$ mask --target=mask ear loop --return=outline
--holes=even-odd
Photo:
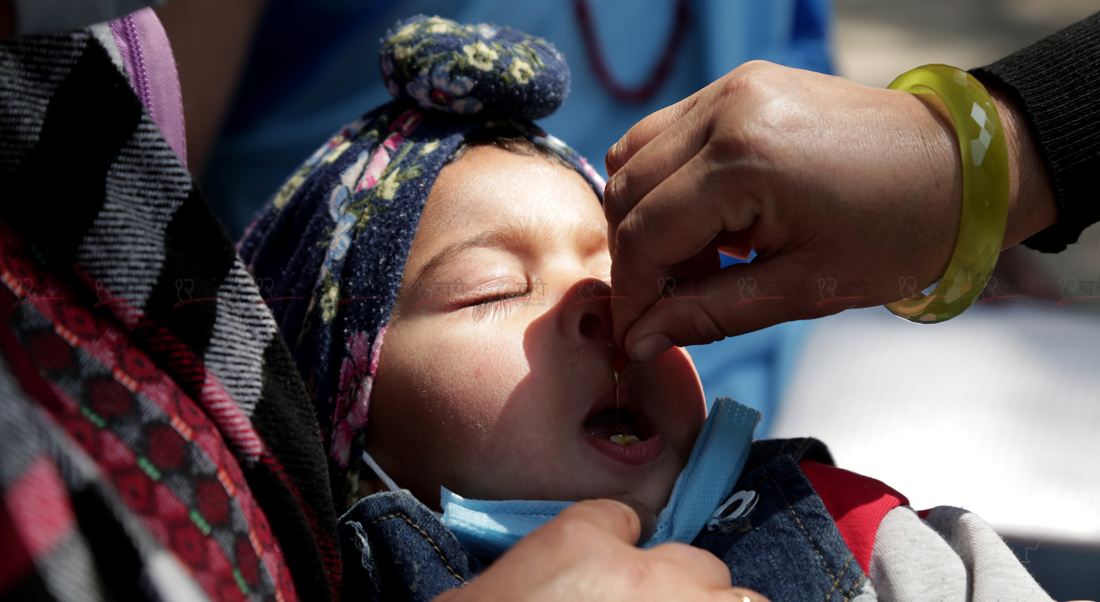
[[[399,491],[400,489],[396,484],[380,467],[364,449],[361,453],[362,460],[370,467],[377,477],[381,479],[389,491]]]

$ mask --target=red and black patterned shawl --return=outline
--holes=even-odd
[[[0,569],[0,598],[10,593],[62,599],[89,592],[76,569],[59,570],[59,558],[85,558],[84,569],[95,573],[108,594],[125,600],[142,585],[150,598],[149,566],[158,549],[172,550],[210,598],[327,600],[339,597],[340,561],[335,543],[335,513],[316,418],[285,344],[252,278],[187,172],[105,50],[87,30],[44,36],[14,37],[0,42],[0,350],[0,550],[2,558],[20,560]],[[280,572],[292,576],[293,584],[280,583]]]

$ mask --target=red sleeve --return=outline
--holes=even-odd
[[[875,538],[880,522],[889,511],[900,505],[909,505],[907,498],[880,481],[845,470],[809,460],[802,460],[799,465],[836,523],[842,537],[865,572],[868,573]]]

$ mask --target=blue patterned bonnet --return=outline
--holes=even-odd
[[[373,110],[339,131],[297,169],[261,212],[240,243],[240,253],[255,276],[311,394],[337,492],[357,481],[373,378],[388,321],[393,310],[410,246],[431,187],[448,158],[470,136],[489,129],[505,128],[558,155],[584,176],[602,200],[603,181],[582,157],[530,121],[550,115],[562,104],[568,91],[569,71],[564,58],[550,43],[507,28],[490,25],[462,25],[437,17],[418,16],[397,23],[382,42],[381,67],[386,85],[396,100]]]

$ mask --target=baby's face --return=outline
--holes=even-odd
[[[443,169],[432,189],[412,245],[396,310],[388,325],[372,394],[366,449],[394,481],[431,507],[438,507],[440,485],[469,498],[577,500],[629,492],[655,511],[664,506],[677,476],[684,467],[705,417],[704,393],[687,353],[676,347],[646,364],[630,364],[623,374],[618,418],[613,367],[619,351],[613,342],[608,300],[610,265],[603,211],[594,193],[581,176],[540,156],[525,156],[490,146],[477,146]],[[643,440],[627,447],[609,440],[620,430]]]

